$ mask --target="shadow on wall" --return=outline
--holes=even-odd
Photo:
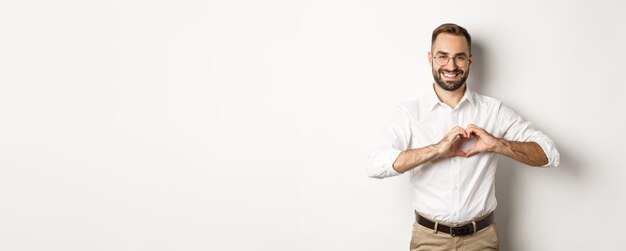
[[[486,78],[488,75],[485,69],[487,65],[488,54],[481,42],[474,39],[472,42],[472,49],[473,59],[470,70],[470,76],[467,82],[471,89],[478,92],[480,94],[484,94],[484,84],[489,81]]]
[[[515,238],[517,235],[516,231],[523,222],[530,219],[522,212],[518,210],[523,202],[518,200],[520,192],[524,190],[530,183],[526,182],[520,182],[520,176],[528,168],[538,168],[536,167],[531,167],[500,155],[496,176],[496,195],[498,204],[496,212],[496,216],[497,228],[501,246],[501,250],[514,251],[518,251],[522,250],[523,244],[532,240],[520,240]],[[582,173],[584,164],[582,159],[577,159],[582,153],[575,153],[575,149],[569,148],[567,144],[559,144],[559,142],[565,142],[566,139],[560,140],[554,137],[554,132],[547,131],[546,128],[540,126],[541,121],[532,121],[537,128],[545,133],[555,141],[560,154],[560,166],[546,171],[558,173],[556,176],[572,180],[579,180],[583,177]],[[481,94],[485,94],[484,90],[488,82],[489,54],[482,42],[474,40],[472,46],[472,53],[475,57],[472,63],[469,84],[471,88]],[[514,107],[510,107],[524,118],[524,114]]]
[[[523,208],[521,203],[529,203],[520,200],[518,195],[533,182],[520,181],[521,174],[531,168],[539,168],[537,167],[531,167],[513,160],[507,157],[500,156],[496,177],[496,195],[498,203],[496,214],[497,229],[501,245],[501,250],[516,251],[524,250],[522,244],[533,240],[523,240],[516,238],[518,229],[524,222],[533,220],[531,216],[518,209]],[[559,144],[559,139],[554,139],[560,154],[560,163],[559,167],[549,169],[544,172],[533,172],[533,175],[546,175],[546,172],[551,172],[550,176],[562,179],[582,181],[584,161],[576,156],[581,156],[566,144]],[[552,210],[545,211],[554,214]],[[541,231],[551,231],[545,228]],[[554,135],[544,131],[548,135]]]

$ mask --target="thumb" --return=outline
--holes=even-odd
[[[455,150],[455,151],[454,155],[462,157],[466,157],[467,155],[467,153],[461,150],[457,150],[459,149]]]
[[[473,148],[471,149],[466,152],[466,156],[464,157],[470,157],[478,153],[479,151],[475,148]]]

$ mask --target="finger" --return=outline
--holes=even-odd
[[[459,136],[463,138],[467,138],[468,136],[467,132],[463,129],[461,129],[458,134]]]
[[[444,138],[444,140],[448,142],[448,144],[452,144],[456,141],[459,136],[458,135],[454,133],[451,133],[447,135]]]
[[[457,128],[459,132],[459,134],[457,134],[464,138],[467,138],[468,137],[468,133],[467,133],[466,129],[463,128],[459,126],[454,127]]]
[[[486,148],[485,150],[484,146],[478,144],[478,141],[477,144],[466,152],[467,156],[468,157],[469,157],[476,154],[485,152]]]
[[[450,142],[454,142],[457,138],[459,136],[457,132],[452,132],[450,133],[446,136]]]
[[[478,131],[482,129],[483,128],[476,126],[478,125],[473,124],[469,124],[468,127],[470,129],[474,131]]]
[[[461,128],[457,126],[458,127],[453,128],[451,132],[453,133],[451,133],[456,139],[456,135],[457,136],[463,137],[464,133],[464,129]]]
[[[476,135],[476,132],[474,128],[472,128],[468,127],[467,132],[469,138],[472,134]]]
[[[466,139],[467,139],[467,135],[469,135],[465,129],[461,128],[461,135],[460,133],[461,137],[462,137]]]
[[[466,152],[466,157],[468,157],[468,158],[476,154],[477,153],[478,153],[476,149],[474,148],[471,149]]]
[[[476,127],[473,127],[470,129],[471,133],[472,134],[473,134],[478,138],[484,134],[482,130],[481,129]]]
[[[467,153],[463,151],[459,150],[455,150],[455,151],[454,155],[462,157],[466,157],[467,155]]]

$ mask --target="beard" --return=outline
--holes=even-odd
[[[466,81],[469,75],[469,68],[468,71],[464,71],[460,69],[456,69],[452,71],[447,71],[442,68],[441,68],[436,72],[434,68],[433,67],[432,72],[435,81],[439,86],[445,90],[450,91],[454,91],[458,89],[465,84]],[[444,72],[455,74],[463,74],[462,76],[459,80],[453,81],[446,81],[440,78],[440,76],[445,73]]]

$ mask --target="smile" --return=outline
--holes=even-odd
[[[448,79],[454,79],[458,78],[461,74],[461,72],[458,72],[454,73],[442,73],[443,76]]]

